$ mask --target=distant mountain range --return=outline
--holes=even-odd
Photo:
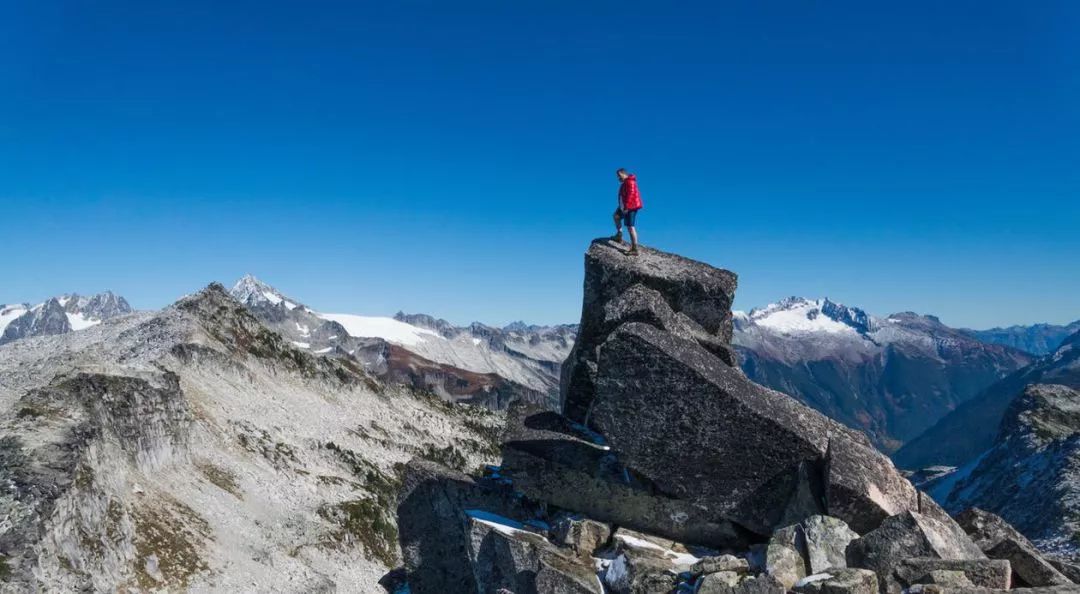
[[[935,317],[906,312],[880,317],[828,300],[793,297],[747,313],[735,312],[734,344],[742,357],[742,368],[751,379],[788,394],[850,426],[866,431],[880,448],[889,453],[920,434],[942,416],[1003,377],[1029,364],[1035,357],[1014,347],[986,343],[965,331],[950,328]]]
[[[1068,337],[1080,331],[1080,319],[1066,325],[1038,324],[1027,326],[1012,326],[1004,328],[994,328],[987,330],[960,330],[984,342],[1009,346],[1037,355],[1044,355],[1055,351],[1064,341]]]
[[[0,344],[27,337],[63,334],[95,325],[107,319],[130,313],[134,311],[125,299],[108,291],[89,297],[71,294],[51,298],[33,306],[26,304],[0,305]]]
[[[500,328],[474,323],[466,327],[458,327],[429,315],[399,313],[393,317],[318,312],[250,275],[238,281],[229,292],[264,323],[298,347],[314,354],[355,358],[373,375],[384,380],[434,392],[445,399],[482,404],[490,408],[504,408],[513,400],[522,399],[552,407],[557,400],[559,371],[576,338],[576,325],[536,326],[519,322]]]
[[[768,306],[734,314],[734,339],[744,370],[751,379],[788,394],[853,427],[866,431],[880,448],[891,453],[920,436],[956,408],[1036,361],[1038,355],[1056,348],[1080,323],[1065,325],[1041,324],[984,330],[952,329],[933,316],[905,312],[881,317],[830,300],[793,297]],[[460,327],[427,314],[397,314],[392,317],[320,312],[250,275],[238,280],[229,292],[262,322],[301,349],[316,355],[354,358],[375,378],[432,392],[448,400],[469,402],[500,410],[517,398],[555,407],[560,367],[576,339],[577,325],[538,326],[517,322],[499,328],[479,323]],[[68,333],[132,311],[126,300],[108,291],[91,297],[63,295],[32,306],[25,304],[0,306],[0,344],[26,337]],[[936,454],[916,455],[917,444],[899,453],[897,460],[911,468],[929,460],[963,463],[971,452],[964,448],[943,459]],[[987,447],[994,430],[990,427],[978,441],[978,447]],[[1001,390],[1018,392],[1024,380],[1018,378]],[[989,412],[999,416],[1008,400],[1003,400]]]

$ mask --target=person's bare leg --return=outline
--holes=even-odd
[[[613,216],[613,220],[615,225],[616,233],[614,237],[615,240],[621,243],[622,241],[622,217],[617,211]]]
[[[636,230],[636,228],[632,226],[627,227],[630,236],[631,242],[631,250],[636,252],[638,244],[638,240]]]

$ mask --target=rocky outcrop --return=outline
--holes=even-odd
[[[934,583],[940,585],[965,586],[1008,590],[1012,585],[1010,574],[1011,570],[1008,561],[993,559],[969,559],[963,560],[932,558],[911,558],[903,561],[893,568],[893,572],[889,583],[894,589],[898,587],[908,588],[920,584]],[[943,574],[951,574],[951,579],[946,580]]]
[[[888,518],[876,529],[853,542],[846,551],[849,565],[875,570],[884,590],[891,590],[894,570],[907,560],[914,558],[929,558],[960,561],[986,558],[982,552],[955,523],[944,522],[915,512],[909,511]]]
[[[594,396],[598,349],[615,325],[623,321],[617,305],[622,294],[635,285],[641,285],[635,290],[644,293],[649,290],[665,299],[666,309],[651,314],[632,307],[627,322],[637,316],[678,317],[687,325],[700,327],[703,335],[714,336],[724,343],[730,343],[732,331],[731,305],[737,284],[736,274],[675,255],[646,249],[637,260],[628,259],[619,247],[603,240],[592,242],[585,258],[585,275],[582,314],[577,341],[563,366],[561,396],[563,412],[570,418],[580,422],[585,420]]]
[[[768,535],[777,527],[823,512],[846,520],[857,531],[869,531],[888,515],[918,507],[914,489],[864,437],[785,396],[749,381],[727,356],[731,327],[730,305],[736,284],[735,274],[655,250],[646,250],[639,259],[626,258],[619,248],[603,240],[594,242],[586,256],[585,287],[579,341],[564,367],[564,415],[597,431],[630,475],[642,478],[668,499],[690,502],[693,507],[758,534]]]
[[[406,488],[399,521],[410,586],[415,594],[441,592],[432,576],[457,586],[482,573],[476,584],[459,591],[533,591],[527,574],[545,554],[595,564],[607,591],[625,594],[683,592],[785,592],[820,572],[830,572],[815,591],[859,593],[896,581],[892,570],[911,557],[985,561],[985,556],[947,514],[919,493],[866,438],[791,398],[749,381],[730,356],[730,305],[735,285],[734,274],[656,250],[644,249],[638,258],[627,257],[620,246],[598,239],[588,250],[580,340],[564,366],[562,414],[519,404],[511,409],[502,447],[503,463],[489,474],[517,496],[512,505],[534,502],[541,514],[533,518],[541,536],[506,532],[523,519],[500,498],[485,504],[476,484],[463,477],[428,475],[424,489]],[[464,532],[483,513],[503,517],[497,543],[512,535],[515,543],[500,545],[501,556],[478,556]],[[607,525],[619,526],[604,545]],[[490,540],[491,529],[471,530]],[[443,502],[435,514],[431,501]],[[509,574],[526,581],[507,582]]]
[[[879,594],[879,587],[876,574],[869,570],[852,568],[837,569],[809,576],[795,585],[794,591],[803,594]]]
[[[411,588],[417,592],[470,592],[477,586],[475,572],[492,572],[496,568],[486,566],[497,559],[480,556],[482,551],[474,539],[483,537],[488,532],[475,527],[469,510],[482,510],[491,516],[516,520],[525,520],[535,514],[506,488],[482,484],[461,473],[429,461],[414,459],[405,468],[398,502],[398,530],[403,559]],[[481,569],[474,568],[479,564],[485,566]]]
[[[1072,580],[1062,573],[1036,549],[1034,545],[1014,528],[997,515],[973,507],[955,518],[960,525],[987,556],[993,559],[1003,559],[1009,561],[1016,584],[1034,587],[1073,584]]]

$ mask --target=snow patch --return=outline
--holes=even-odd
[[[413,346],[431,339],[446,340],[436,332],[387,317],[363,316],[348,314],[318,313],[319,318],[340,323],[349,335],[355,337],[370,337],[381,338],[390,342],[405,346]]]
[[[799,333],[822,332],[833,334],[839,334],[843,333],[856,334],[856,330],[850,326],[832,319],[822,313],[821,309],[824,304],[824,300],[808,300],[801,299],[771,304],[764,308],[752,310],[749,317],[756,325],[767,328],[786,334]]]
[[[825,572],[808,576],[796,581],[795,588],[800,588],[813,583],[830,579],[834,576]]]
[[[526,530],[524,524],[516,521],[484,510],[474,509],[470,509],[465,511],[469,517],[478,522],[488,526],[505,535],[512,536],[522,533],[532,535],[536,534]]]
[[[86,317],[80,314],[65,313],[66,316],[73,331],[76,331],[91,327],[101,323],[101,320]]]
[[[957,485],[969,477],[991,450],[986,450],[973,460],[936,480],[929,488],[928,493],[936,502],[943,505],[955,489]]]
[[[310,343],[297,341],[292,341],[293,344],[298,347],[304,349],[310,349]]]
[[[20,305],[11,305],[0,308],[0,334],[2,334],[8,325],[16,319],[27,313],[28,309],[23,305],[19,304]]]

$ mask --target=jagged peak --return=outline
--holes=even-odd
[[[265,305],[282,306],[290,310],[300,306],[298,302],[286,296],[275,288],[259,279],[249,272],[239,279],[228,292],[238,301],[243,304],[249,306]]]
[[[766,306],[752,309],[749,313],[738,316],[740,323],[750,323],[784,332],[810,332],[821,331],[834,333],[852,330],[861,333],[869,332],[873,324],[873,318],[860,308],[843,305],[826,297],[814,299],[796,296],[792,296]]]

